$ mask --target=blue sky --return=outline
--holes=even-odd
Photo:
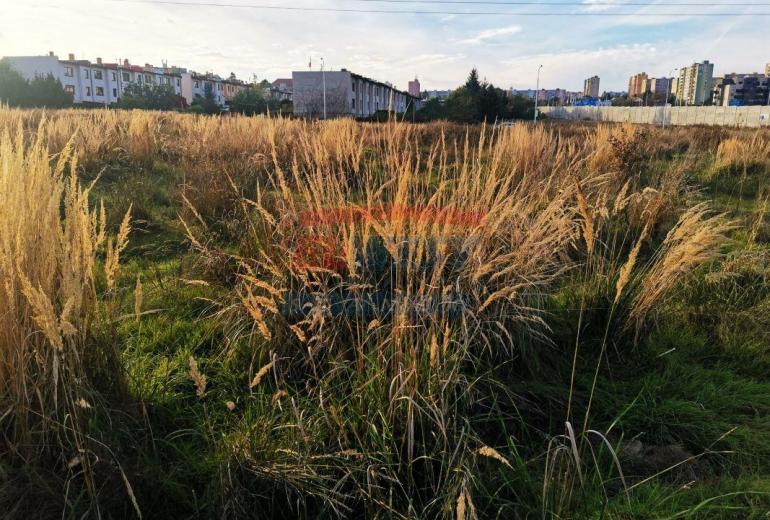
[[[289,77],[292,70],[306,70],[311,56],[316,69],[323,55],[329,69],[346,68],[405,88],[408,80],[418,76],[424,89],[452,88],[462,82],[471,68],[478,67],[481,76],[501,87],[534,88],[537,68],[542,63],[541,87],[581,90],[584,77],[600,75],[602,90],[625,90],[629,76],[643,70],[651,76],[667,76],[672,69],[706,59],[715,63],[715,73],[761,71],[770,60],[770,17],[671,17],[642,15],[672,12],[687,13],[770,12],[770,7],[677,7],[654,5],[659,2],[680,2],[685,0],[642,0],[652,5],[643,7],[591,5],[598,0],[586,0],[578,6],[482,6],[363,2],[354,0],[184,0],[189,3],[199,2],[369,9],[522,12],[628,13],[628,16],[532,16],[432,15],[280,11],[225,7],[157,4],[92,0],[0,0],[0,55],[34,55],[54,51],[61,57],[73,51],[78,58],[130,59],[133,63],[169,63],[224,75],[234,72],[243,79]]]

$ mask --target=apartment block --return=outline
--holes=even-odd
[[[713,83],[712,97],[714,105],[727,106],[741,106],[764,105],[770,103],[770,76],[758,73],[741,74],[735,73],[730,73],[722,77],[714,78]]]
[[[157,67],[147,63],[143,66],[131,64],[128,59],[118,63],[105,63],[100,57],[94,62],[78,59],[71,53],[66,59],[61,59],[52,52],[45,56],[30,56],[6,57],[11,66],[27,79],[31,79],[37,76],[51,75],[62,83],[64,89],[72,95],[74,104],[108,106],[118,103],[124,92],[130,85],[149,86],[161,85],[171,87],[176,95],[183,97],[188,104],[192,103],[196,95],[204,98],[206,89],[210,87],[217,103],[224,108],[234,96],[248,85],[232,76],[228,80],[209,73],[200,74],[177,67]]]
[[[584,80],[583,96],[594,98],[599,98],[599,91],[600,79],[597,75]]]
[[[667,78],[649,78],[647,84],[647,91],[651,94],[660,94],[666,96],[671,93],[671,87],[673,78]]]
[[[296,71],[292,73],[294,114],[306,117],[323,117],[325,106],[326,117],[353,116],[351,117],[369,117],[380,111],[390,111],[403,114],[417,100],[406,92],[400,91],[389,84],[377,81],[343,69],[339,71]]]
[[[705,104],[711,100],[712,93],[713,71],[714,65],[707,60],[701,63],[694,63],[687,67],[681,67],[676,87],[676,94],[677,102],[686,105],[701,105]]]
[[[292,78],[280,78],[273,81],[270,88],[270,94],[272,97],[281,101],[286,100],[291,101],[293,94],[293,82]]]
[[[421,85],[417,77],[413,81],[408,82],[408,94],[416,98],[421,98]]]
[[[423,92],[423,96],[426,100],[437,99],[441,102],[445,101],[452,94],[453,90],[428,90]]]
[[[628,97],[642,97],[646,94],[648,87],[648,76],[645,72],[641,72],[630,77],[628,87]]]

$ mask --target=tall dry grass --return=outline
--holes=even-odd
[[[89,350],[88,333],[100,303],[96,285],[100,254],[106,249],[105,276],[109,282],[117,276],[119,256],[126,244],[129,227],[127,215],[116,239],[108,237],[105,227],[105,208],[91,208],[88,189],[81,186],[77,177],[77,159],[71,145],[65,145],[56,156],[50,156],[45,145],[46,123],[42,121],[35,140],[27,141],[20,126],[14,135],[5,128],[0,136],[0,310],[0,430],[3,434],[4,450],[21,460],[51,460],[60,467],[81,470],[89,495],[97,496],[92,466],[97,458],[88,435],[92,414],[98,406],[88,377],[95,359],[114,359],[116,352],[95,353]]]

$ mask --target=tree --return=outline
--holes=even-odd
[[[477,69],[474,67],[471,71],[465,84],[464,87],[471,95],[476,95],[482,90],[482,86],[479,80],[478,73]]]
[[[251,116],[253,115],[278,112],[281,108],[280,103],[271,97],[266,97],[263,86],[261,84],[257,86],[251,86],[238,92],[233,98],[230,104],[231,111]]]
[[[19,72],[15,70],[7,60],[0,60],[0,102],[6,103],[12,106],[31,107],[63,108],[72,105],[72,96],[65,91],[60,81],[50,74],[43,76],[37,76],[30,81],[25,79]]]
[[[148,85],[130,84],[124,90],[118,104],[119,108],[134,109],[171,110],[184,107],[184,100],[174,92],[174,88],[169,85]]]
[[[193,111],[199,111],[206,114],[218,114],[222,111],[216,100],[212,83],[207,82],[204,87],[204,97],[197,95],[192,103],[193,107]]]

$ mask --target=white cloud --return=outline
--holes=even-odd
[[[502,36],[512,35],[522,31],[522,27],[517,25],[513,25],[511,26],[485,30],[478,33],[474,36],[470,38],[459,40],[459,43],[475,45],[483,43],[489,40],[492,40]]]
[[[586,6],[586,10],[591,12],[595,12],[604,11],[611,9],[616,5],[621,4],[616,0],[583,0],[583,4]]]

